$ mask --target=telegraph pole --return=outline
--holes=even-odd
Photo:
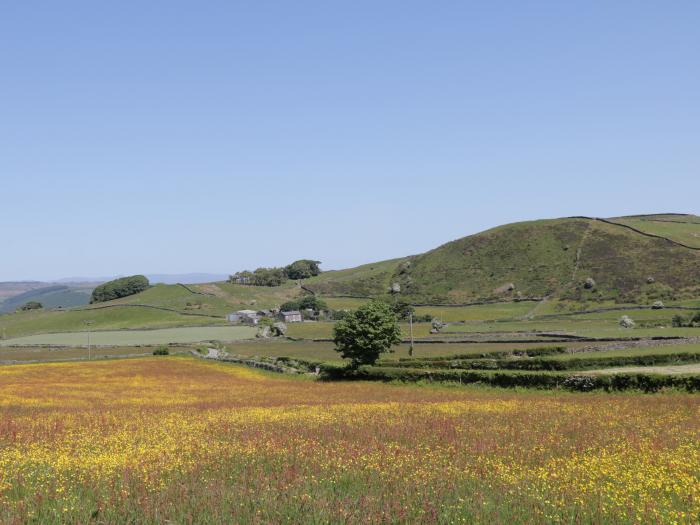
[[[87,331],[88,337],[87,335],[88,347],[88,360],[91,360],[91,336],[90,327],[93,322],[94,321],[85,321],[85,323],[87,327]]]

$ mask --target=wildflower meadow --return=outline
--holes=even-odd
[[[236,366],[176,357],[112,361],[8,366],[0,369],[0,523],[572,523],[697,523],[700,517],[700,397],[687,394],[586,394],[347,382],[334,383],[274,375]]]

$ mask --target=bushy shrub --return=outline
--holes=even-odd
[[[150,285],[148,279],[142,275],[133,275],[135,276],[126,277],[107,282],[95,288],[92,295],[90,303],[99,303],[133,295],[141,292],[147,289]]]
[[[170,354],[169,350],[167,346],[159,346],[153,351],[153,355],[156,356],[161,356],[168,355]]]
[[[621,317],[619,321],[619,325],[623,328],[634,328],[635,324],[635,323],[629,316],[625,315]]]
[[[35,301],[29,301],[20,307],[19,310],[24,311],[42,309],[43,307],[42,303]]]
[[[672,321],[672,326],[675,327],[685,327],[687,324],[688,320],[683,316],[679,314],[677,314],[673,316]]]
[[[344,319],[349,315],[351,314],[351,310],[331,310],[328,312],[329,318],[330,320],[334,320],[336,321]]]
[[[588,391],[592,390],[596,388],[596,382],[592,377],[588,376],[570,376],[565,379],[562,384],[563,387],[571,390],[582,391]]]

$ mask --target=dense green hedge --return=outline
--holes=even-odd
[[[410,368],[398,368],[366,366],[353,369],[325,364],[322,368],[322,378],[328,380],[400,381],[408,382],[427,381],[451,382],[464,384],[479,383],[500,387],[522,387],[548,389],[560,388],[577,391],[603,390],[607,391],[640,390],[646,392],[655,392],[664,388],[680,389],[695,392],[700,391],[700,376],[681,376],[650,374],[623,374],[592,376],[573,375],[556,372],[486,371],[460,370],[430,370]]]
[[[134,276],[126,277],[107,282],[95,288],[92,294],[90,303],[96,303],[108,301],[136,294],[149,288],[149,281],[144,275],[135,275]]]
[[[700,362],[700,353],[684,352],[678,353],[637,355],[633,356],[597,357],[593,355],[589,357],[573,357],[569,359],[548,359],[544,358],[516,359],[429,359],[411,361],[403,359],[398,362],[382,361],[376,366],[398,368],[462,369],[467,370],[519,370],[542,371],[584,370],[625,366],[655,366],[665,364],[675,364]]]
[[[485,352],[477,354],[457,354],[449,356],[438,357],[410,358],[400,358],[399,362],[420,362],[447,361],[459,359],[475,359],[490,358],[494,359],[505,358],[514,356],[525,357],[535,357],[551,355],[565,354],[569,352],[565,346],[554,346],[552,347],[540,347],[518,350]]]

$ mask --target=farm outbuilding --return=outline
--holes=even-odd
[[[280,320],[286,323],[298,323],[304,321],[301,312],[297,311],[282,311],[279,316]]]
[[[260,317],[256,311],[252,310],[241,310],[227,315],[227,320],[232,323],[247,324],[257,325],[259,321]]]

